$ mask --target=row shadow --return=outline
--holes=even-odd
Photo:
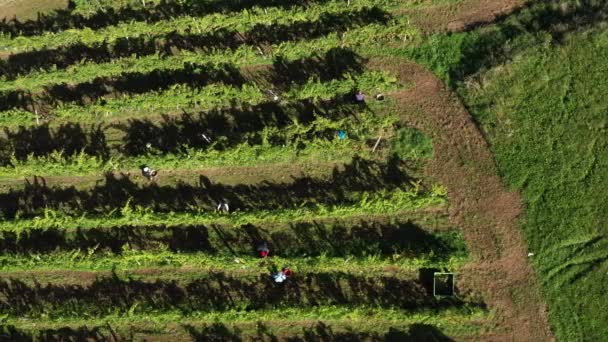
[[[324,322],[320,321],[308,327],[303,327],[301,332],[288,335],[274,333],[271,326],[263,322],[257,322],[255,334],[246,333],[236,326],[231,326],[221,323],[214,323],[203,325],[182,325],[194,341],[222,341],[227,342],[260,341],[315,342],[319,341],[330,342],[386,341],[391,342],[449,342],[454,340],[443,333],[437,326],[421,323],[414,323],[406,329],[389,328],[385,333],[360,331],[355,327],[345,327],[334,328]],[[87,341],[102,342],[135,341],[136,329],[131,328],[126,331],[118,331],[109,325],[104,326],[71,328],[67,327],[55,329],[43,329],[33,332],[20,329],[13,326],[6,326],[0,327],[0,340],[15,341]]]
[[[334,168],[332,175],[328,179],[308,177],[295,178],[289,183],[264,182],[253,185],[227,185],[213,182],[201,174],[199,184],[191,184],[179,181],[176,185],[159,185],[155,183],[139,184],[126,175],[119,176],[109,173],[105,175],[105,181],[86,189],[79,189],[75,187],[47,186],[43,178],[35,177],[31,183],[28,179],[23,188],[10,190],[0,194],[0,213],[4,219],[14,219],[19,212],[19,217],[26,218],[42,215],[46,209],[58,210],[64,213],[80,215],[84,213],[95,214],[109,213],[118,208],[123,208],[128,202],[132,206],[140,206],[158,212],[171,212],[187,211],[194,207],[214,210],[219,203],[227,202],[232,210],[273,210],[283,208],[292,208],[318,204],[347,204],[359,200],[361,193],[384,189],[389,190],[410,188],[412,179],[406,172],[399,158],[395,156],[384,162],[379,162],[356,157],[342,169]]]
[[[275,227],[271,228],[249,224],[235,227],[178,225],[179,226],[122,226],[118,227],[68,230],[58,228],[48,229],[33,229],[17,233],[5,231],[0,232],[0,251],[7,254],[36,254],[79,249],[84,250],[94,250],[99,253],[121,254],[125,245],[131,250],[146,250],[167,249],[173,252],[203,252],[215,255],[257,255],[256,248],[266,242],[271,256],[294,257],[324,255],[334,257],[377,255],[400,255],[406,257],[429,256],[432,261],[444,261],[457,254],[466,255],[466,249],[461,235],[455,230],[432,233],[414,222],[410,221],[391,223],[383,223],[371,221],[361,221],[353,224],[311,222],[293,223],[283,227]]]
[[[336,120],[348,117],[357,122],[359,114],[369,110],[366,106],[362,106],[353,102],[353,93],[335,97],[329,100],[302,100],[285,103],[269,101],[256,105],[242,105],[194,113],[184,112],[180,115],[161,115],[161,119],[133,119],[104,126],[100,124],[83,125],[79,123],[67,123],[52,127],[47,123],[37,126],[21,126],[16,129],[4,128],[4,136],[0,138],[0,166],[14,166],[14,161],[25,161],[30,157],[45,157],[60,152],[66,160],[83,153],[107,161],[111,155],[136,156],[148,154],[185,153],[191,148],[202,149],[212,149],[221,151],[240,144],[258,145],[264,142],[273,146],[281,146],[291,143],[296,139],[300,140],[299,148],[306,147],[306,142],[315,139],[334,139],[336,131],[329,128],[322,130],[313,127],[308,131],[289,136],[285,133],[270,135],[263,134],[265,128],[284,128],[297,122],[304,125],[309,124],[318,117]],[[108,129],[113,129],[120,133],[120,138],[110,143]]]
[[[333,272],[305,273],[296,273],[285,282],[277,285],[267,273],[252,276],[235,276],[223,273],[208,273],[202,278],[181,281],[157,279],[149,282],[135,279],[121,279],[116,276],[99,278],[87,285],[40,283],[28,284],[18,279],[0,279],[0,309],[3,313],[16,316],[49,313],[60,316],[81,314],[96,315],[128,311],[134,307],[143,312],[154,310],[179,310],[185,313],[195,311],[254,310],[293,307],[310,307],[326,305],[363,305],[410,310],[419,309],[438,309],[447,307],[472,306],[485,307],[483,303],[466,302],[456,297],[438,298],[418,279],[404,279],[386,276],[371,277],[351,274],[337,269]]]
[[[127,57],[152,55],[158,53],[162,55],[173,55],[175,51],[195,51],[203,53],[208,53],[219,50],[234,50],[243,45],[251,45],[260,46],[276,44],[289,41],[307,40],[321,37],[334,32],[340,33],[351,29],[376,23],[385,24],[389,21],[390,15],[376,7],[372,7],[349,13],[324,13],[314,21],[297,22],[290,25],[280,24],[258,24],[244,33],[229,29],[220,29],[207,33],[184,33],[172,32],[168,34],[150,37],[146,36],[123,38],[119,38],[113,43],[106,42],[90,44],[77,43],[52,49],[44,49],[12,54],[5,60],[0,60],[0,74],[10,80],[33,71],[68,68],[66,67],[80,63],[84,60],[97,63],[107,63],[114,59]]]
[[[16,108],[38,112],[43,117],[48,116],[53,108],[61,104],[70,103],[83,106],[97,100],[126,95],[132,95],[165,90],[177,84],[186,85],[196,88],[215,83],[227,84],[239,87],[248,82],[267,85],[278,90],[298,84],[303,84],[311,78],[327,81],[342,78],[351,75],[363,73],[365,59],[350,49],[337,47],[331,49],[322,55],[315,55],[292,61],[288,61],[279,56],[273,60],[273,64],[247,73],[232,64],[226,63],[185,63],[179,67],[168,69],[156,69],[146,73],[138,72],[126,72],[114,77],[98,77],[90,81],[74,84],[56,84],[47,86],[43,91],[34,93],[19,89],[7,91],[0,94],[0,110]]]
[[[257,7],[277,7],[281,8],[304,7],[315,4],[323,4],[330,0],[213,0],[204,2],[191,0],[175,2],[177,1],[162,0],[157,3],[150,2],[146,7],[134,7],[130,5],[118,8],[107,7],[101,8],[94,13],[89,15],[78,14],[73,11],[77,5],[74,0],[69,0],[67,9],[59,9],[49,14],[39,14],[36,19],[21,21],[15,18],[11,20],[4,19],[0,24],[0,32],[17,36],[31,36],[38,35],[48,32],[58,32],[70,29],[81,29],[88,28],[96,30],[109,26],[136,21],[143,21],[149,23],[153,23],[186,15],[194,17],[218,13],[229,13]]]

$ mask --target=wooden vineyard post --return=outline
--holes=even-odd
[[[372,153],[374,153],[378,146],[383,136],[383,133],[381,133],[374,146],[372,150]]]

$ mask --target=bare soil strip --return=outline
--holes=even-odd
[[[89,286],[97,281],[114,277],[126,282],[130,279],[136,279],[140,281],[153,283],[161,280],[181,282],[186,282],[207,277],[212,273],[219,274],[224,274],[226,270],[216,269],[218,270],[186,267],[152,267],[147,268],[119,271],[115,273],[108,271],[62,270],[29,271],[13,272],[4,272],[0,277],[0,281],[17,281],[35,285],[39,284],[43,286],[51,285],[60,286]],[[368,277],[384,276],[399,279],[416,281],[418,273],[396,267],[388,267],[363,274],[355,274],[355,276]],[[263,267],[246,269],[230,269],[226,276],[236,278],[257,277],[269,273]],[[262,260],[259,264],[265,264]]]
[[[402,82],[413,82],[415,87],[391,94],[396,100],[404,122],[417,128],[432,137],[434,145],[433,159],[428,163],[425,172],[431,179],[447,186],[450,205],[450,216],[452,223],[462,228],[474,260],[459,276],[461,290],[475,292],[480,291],[489,306],[498,311],[497,329],[488,338],[493,340],[530,341],[545,341],[554,339],[548,324],[547,312],[534,271],[528,261],[526,243],[518,227],[518,217],[522,211],[522,201],[519,194],[507,191],[499,177],[496,165],[487,143],[471,117],[455,94],[430,72],[418,65],[389,58],[373,60],[372,68],[392,68]]]
[[[411,16],[413,24],[427,34],[443,32],[454,32],[463,31],[476,26],[491,23],[501,16],[507,15],[520,8],[526,4],[528,0],[469,0],[455,4],[441,5],[411,9],[406,9],[400,12]]]
[[[56,9],[62,9],[67,7],[67,0],[38,0],[34,1],[20,0],[4,0],[0,2],[0,20],[6,19],[10,20],[16,17],[20,20],[31,19],[36,19],[37,13],[41,12],[46,13]]]
[[[328,163],[308,163],[274,164],[251,166],[212,167],[197,169],[182,169],[160,170],[156,182],[159,186],[175,184],[182,182],[191,184],[199,181],[201,176],[209,178],[212,182],[233,185],[242,184],[246,185],[257,184],[264,182],[289,183],[294,179],[308,177],[323,178],[330,177],[334,170],[342,170],[345,164],[338,162],[330,162]],[[39,176],[40,180],[45,182],[46,186],[73,186],[78,189],[90,188],[104,181],[104,175],[100,174],[85,176]],[[5,178],[0,177],[0,192],[23,187],[26,181],[32,182],[35,177]],[[141,174],[141,170],[120,170],[110,174],[118,179],[127,177],[138,184],[145,184],[149,183]]]

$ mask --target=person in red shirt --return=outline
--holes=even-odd
[[[266,242],[262,242],[257,248],[257,250],[259,254],[262,258],[266,258],[268,255],[270,251]]]

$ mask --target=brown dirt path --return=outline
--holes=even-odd
[[[0,3],[0,19],[12,19],[16,16],[18,20],[35,19],[38,12],[45,13],[55,9],[67,7],[67,0],[38,0],[34,1],[20,0],[2,0]]]
[[[471,27],[490,23],[496,20],[499,16],[507,15],[524,6],[529,0],[467,0],[453,4],[444,4],[404,10],[400,13],[410,15],[412,24],[418,27],[424,32],[428,34],[448,31],[453,32],[463,31]]]
[[[226,274],[234,278],[256,277],[268,272],[267,264],[261,261],[257,267],[253,266],[241,269],[237,268],[215,269],[211,267],[204,268],[191,266],[181,267],[153,267],[137,269],[120,270],[115,273],[108,271],[66,270],[45,270],[25,271],[3,272],[0,276],[0,281],[12,282],[17,281],[32,285],[40,284],[43,286],[52,285],[64,287],[69,286],[90,286],[97,281],[115,277],[124,281],[131,279],[153,283],[163,279],[177,283],[187,283],[193,280],[205,278],[212,274]],[[385,276],[397,279],[417,281],[418,272],[397,267],[387,267],[361,273],[363,269],[347,270],[347,273],[360,277],[370,277]],[[304,274],[308,273],[312,274],[316,271],[308,270]]]
[[[200,182],[200,176],[206,176],[211,182],[229,185],[243,184],[248,185],[265,182],[286,183],[292,183],[293,179],[306,177],[323,178],[330,177],[335,170],[342,170],[345,164],[341,162],[307,162],[303,161],[289,164],[265,164],[253,166],[240,166],[212,167],[196,169],[159,169],[159,175],[156,181],[156,185],[163,186],[174,185],[182,182],[191,184]],[[80,190],[92,187],[104,181],[105,177],[102,173],[83,176],[65,176],[61,175],[53,176],[40,176],[47,186],[73,186]],[[27,177],[14,178],[10,177],[0,177],[0,193],[23,187],[27,179],[33,183],[34,177]],[[117,178],[127,177],[137,184],[143,185],[150,183],[141,176],[141,171],[137,169],[121,170],[111,173]]]
[[[549,328],[546,309],[534,271],[528,262],[526,243],[518,227],[518,217],[522,210],[522,201],[519,194],[507,191],[499,177],[496,165],[487,143],[469,114],[455,94],[430,72],[416,64],[388,58],[373,59],[371,66],[378,69],[391,69],[404,82],[415,83],[414,87],[392,94],[402,115],[402,120],[431,136],[433,140],[434,155],[424,171],[432,179],[447,186],[450,205],[450,217],[452,222],[462,228],[474,260],[459,276],[461,291],[470,292],[480,292],[489,307],[497,311],[497,326],[487,340],[532,341],[554,340]]]

